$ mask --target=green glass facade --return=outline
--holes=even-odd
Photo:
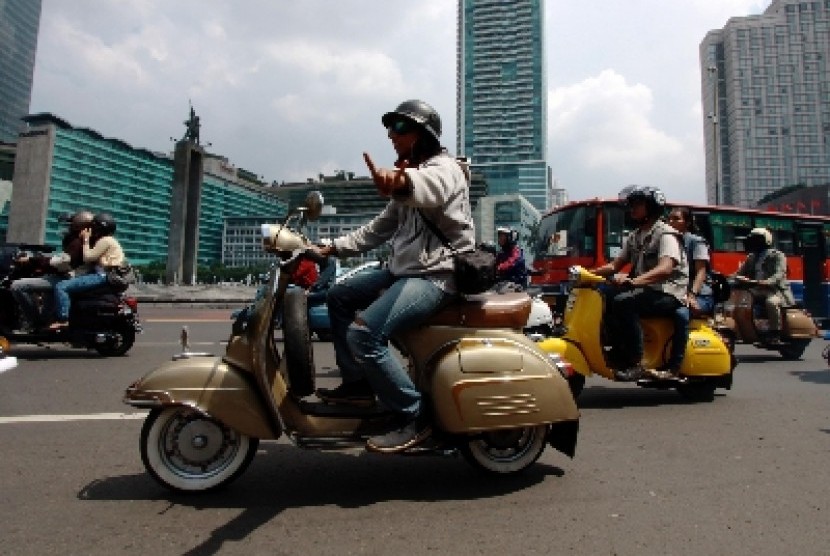
[[[43,243],[59,247],[65,227],[59,220],[60,215],[85,210],[111,213],[118,223],[117,236],[131,262],[138,265],[167,260],[173,168],[173,160],[167,156],[132,147],[121,140],[104,137],[94,130],[74,127],[49,113],[26,118],[33,134],[46,143],[50,135],[43,130],[54,127],[54,144],[51,150],[51,166],[48,170],[48,192]],[[225,218],[252,215],[274,215],[275,220],[285,216],[285,202],[276,197],[272,189],[244,183],[206,173],[203,178],[199,219],[198,264],[206,265],[221,262]],[[28,174],[37,174],[36,165],[47,165],[50,161],[46,158],[17,162],[28,166],[19,170]]]
[[[484,174],[490,195],[521,194],[540,211],[546,210],[548,203],[548,176],[546,154],[546,91],[544,74],[543,0],[459,0],[458,58],[458,155],[469,157],[474,171]]]

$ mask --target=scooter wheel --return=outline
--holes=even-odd
[[[534,463],[542,454],[546,446],[546,439],[548,428],[545,424],[540,426],[491,431],[487,431],[460,446],[460,450],[465,459],[474,467],[487,473],[501,475],[517,473],[522,471]]]
[[[179,406],[152,410],[142,426],[140,442],[141,457],[147,471],[153,478],[168,489],[181,492],[202,492],[218,488],[231,482],[245,470],[255,455],[259,440],[237,432],[222,423],[188,407]]]

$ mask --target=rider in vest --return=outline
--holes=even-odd
[[[787,263],[785,254],[779,250],[772,247],[773,241],[771,232],[764,228],[753,228],[745,240],[745,247],[749,254],[737,271],[732,277],[738,282],[756,281],[751,290],[754,299],[764,303],[766,309],[769,325],[768,331],[764,334],[760,334],[762,341],[772,344],[780,343],[782,326],[781,307],[787,307],[795,305],[795,300],[787,278]]]
[[[656,187],[635,185],[624,188],[619,195],[620,200],[628,210],[631,219],[636,227],[628,236],[619,255],[611,262],[591,271],[606,277],[619,288],[607,299],[605,323],[615,351],[619,354],[615,372],[616,380],[635,381],[646,371],[642,368],[643,340],[639,317],[673,317],[675,310],[685,303],[688,284],[688,263],[684,252],[682,236],[672,227],[660,219],[665,206],[665,195]],[[668,378],[673,375],[667,370],[651,368],[650,373],[658,378]],[[631,271],[626,275],[617,275],[626,264],[631,264]]]

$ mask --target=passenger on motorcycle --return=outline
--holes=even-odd
[[[82,229],[79,233],[83,243],[82,248],[84,265],[75,270],[75,274],[72,278],[58,282],[54,288],[56,308],[56,320],[49,328],[57,330],[68,325],[71,299],[70,294],[91,290],[99,287],[107,283],[106,273],[109,268],[122,265],[126,259],[120,244],[113,236],[116,229],[116,222],[109,213],[101,213],[94,216],[91,225]]]
[[[528,272],[523,252],[517,242],[517,234],[508,227],[498,227],[497,232],[497,238],[499,249],[496,255],[496,273],[498,282],[506,282],[513,286],[514,291],[525,291],[528,281]],[[506,289],[499,284],[498,290],[502,291]]]
[[[83,265],[83,240],[79,234],[82,229],[90,226],[93,220],[93,213],[82,209],[67,218],[68,228],[62,239],[62,253],[50,257],[40,256],[18,258],[16,264],[29,264],[42,275],[16,279],[9,288],[20,310],[20,331],[30,332],[47,325],[53,312],[53,291],[57,283],[71,276],[74,270]],[[41,305],[39,309],[34,297],[35,293],[41,297]]]
[[[665,203],[663,192],[656,187],[635,185],[624,188],[619,195],[621,201],[628,209],[630,217],[637,227],[626,238],[621,253],[611,262],[592,270],[596,274],[609,277],[620,289],[614,292],[606,304],[606,328],[617,352],[615,376],[618,380],[632,381],[640,378],[644,371],[641,365],[643,350],[642,328],[639,321],[640,317],[673,316],[676,309],[685,303],[688,283],[688,265],[683,249],[682,237],[676,230],[660,219]],[[658,378],[670,378],[678,369],[662,368],[649,371]],[[632,270],[625,276],[616,275],[629,262]]]
[[[426,218],[442,230],[457,251],[468,251],[474,249],[475,235],[469,200],[469,172],[440,145],[441,123],[438,112],[421,100],[408,100],[383,116],[382,121],[398,157],[394,169],[376,168],[368,154],[364,157],[378,192],[390,200],[382,212],[366,225],[345,236],[335,239],[332,245],[318,248],[320,256],[349,256],[365,252],[390,240],[392,253],[386,267],[364,272],[332,286],[327,297],[336,358],[343,380],[342,385],[332,389],[318,389],[317,396],[329,403],[373,403],[375,395],[382,404],[397,415],[397,423],[391,432],[368,439],[366,449],[389,453],[402,451],[421,443],[431,434],[431,417],[419,391],[405,368],[389,350],[389,339],[398,332],[418,325],[455,297],[452,253],[424,222]]]
[[[682,364],[689,335],[689,324],[692,314],[712,314],[715,302],[709,274],[709,266],[710,256],[708,246],[703,238],[696,234],[697,230],[691,210],[687,207],[677,207],[672,210],[668,217],[669,224],[682,234],[686,258],[689,263],[690,279],[685,304],[677,309],[675,313],[675,330],[672,342],[672,348],[666,367],[676,374]]]
[[[781,332],[782,328],[781,307],[795,306],[795,300],[787,278],[787,261],[784,253],[772,247],[773,241],[771,232],[765,228],[753,228],[743,243],[749,253],[736,272],[730,277],[739,283],[744,283],[752,286],[751,291],[754,299],[765,305],[769,326],[767,331],[758,335],[762,342],[773,345],[781,343]]]

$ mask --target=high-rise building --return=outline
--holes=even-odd
[[[0,0],[0,141],[15,142],[19,133],[25,126],[21,119],[29,113],[33,75],[41,9],[41,0]]]
[[[473,171],[485,175],[489,195],[522,194],[538,211],[545,211],[549,201],[549,177],[546,155],[547,105],[544,67],[543,0],[459,0],[458,8],[457,113],[457,153],[470,159]]]
[[[789,186],[812,186],[830,183],[830,12],[830,1],[774,0],[762,15],[731,18],[723,29],[710,31],[700,45],[700,54],[705,137],[707,199],[709,203],[734,205],[754,208],[763,196]]]

